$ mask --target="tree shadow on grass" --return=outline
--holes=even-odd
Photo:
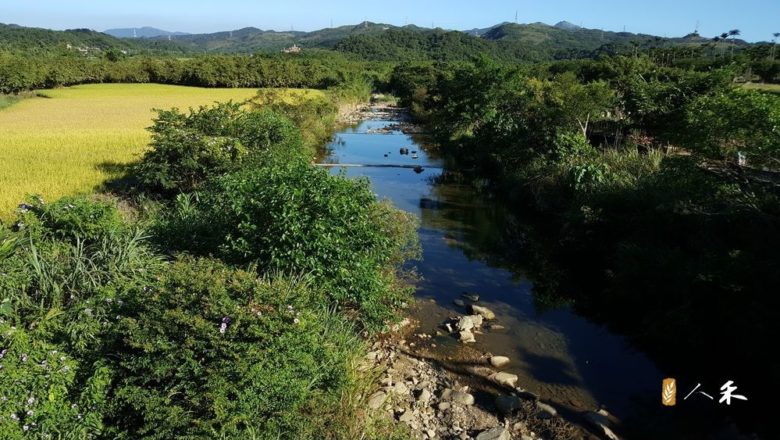
[[[133,169],[136,163],[121,163],[113,161],[106,161],[96,165],[95,168],[100,171],[108,174],[108,179],[101,184],[98,188],[99,191],[109,192],[121,195],[129,195],[136,193],[140,183],[137,177],[133,174]]]

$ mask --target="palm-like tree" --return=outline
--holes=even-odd
[[[723,39],[728,39],[726,38],[732,37],[732,42],[735,38],[734,37],[741,35],[741,31],[737,29],[734,29],[722,34]],[[732,44],[731,49],[731,54],[733,58],[734,48],[735,44]]]
[[[771,54],[771,58],[773,62],[775,58],[775,51],[777,43],[777,38],[780,37],[780,32],[776,32],[774,33],[773,34],[773,38],[772,42],[773,44]]]

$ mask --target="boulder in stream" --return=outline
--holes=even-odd
[[[495,313],[489,309],[485,307],[474,305],[472,303],[471,308],[472,312],[475,314],[481,315],[483,318],[487,320],[491,320],[495,319]]]
[[[504,356],[492,356],[490,359],[490,363],[493,367],[497,368],[501,368],[509,364],[510,363],[510,359],[508,357]]]

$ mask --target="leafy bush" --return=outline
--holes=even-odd
[[[67,198],[47,206],[39,200],[24,207],[17,223],[18,232],[1,231],[0,282],[0,423],[0,438],[93,438],[101,434],[112,375],[110,361],[104,354],[116,342],[114,324],[126,310],[122,305],[126,293],[135,286],[146,285],[160,266],[160,260],[144,245],[142,236],[123,223],[115,207],[106,202],[97,202],[82,198]]]
[[[734,157],[737,152],[746,153],[750,160],[761,165],[769,165],[777,167],[780,156],[780,97],[753,91],[731,90],[726,92],[701,97],[692,102],[687,110],[686,121],[688,125],[687,144],[698,153],[715,158]]]
[[[319,148],[331,137],[336,120],[338,108],[328,97],[321,97],[305,99],[295,102],[289,102],[278,90],[270,89],[262,89],[258,93],[251,103],[259,110],[269,110],[289,118],[295,123],[302,133],[302,141],[308,155],[313,157]]]
[[[277,270],[289,273],[309,273],[325,286],[330,298],[344,307],[358,309],[371,324],[381,324],[406,297],[408,291],[395,287],[394,272],[402,258],[413,254],[415,229],[411,216],[400,215],[378,203],[367,181],[329,175],[327,171],[313,167],[302,161],[275,161],[260,168],[246,170],[217,179],[210,188],[202,193],[194,207],[190,198],[180,199],[176,210],[161,223],[158,234],[168,245],[200,253],[213,253],[235,263],[256,263],[261,271]]]
[[[0,358],[0,437],[4,439],[41,438],[93,438],[102,430],[102,414],[106,400],[109,381],[108,369],[98,367],[84,383],[79,380],[80,362],[65,351],[61,345],[51,341],[48,331],[44,326],[30,330],[12,325],[5,315],[0,314]]]
[[[95,241],[112,233],[127,233],[128,229],[116,207],[111,202],[93,200],[87,197],[78,196],[74,197],[64,197],[51,204],[47,204],[39,197],[33,197],[19,207],[22,214],[21,225],[34,229],[45,230],[49,235],[70,240]]]
[[[363,346],[352,327],[320,305],[324,293],[309,287],[306,280],[260,279],[252,272],[230,269],[216,260],[186,258],[171,265],[155,285],[137,291],[131,301],[136,314],[121,321],[120,332],[127,349],[118,355],[121,371],[112,405],[112,423],[123,438],[259,438],[292,439],[320,438],[340,409],[339,396],[352,385],[350,364],[360,355]]]
[[[301,135],[290,120],[269,111],[248,112],[241,109],[241,103],[218,103],[212,107],[202,107],[186,115],[175,109],[158,111],[158,116],[150,130],[153,134],[151,148],[136,167],[135,172],[140,182],[150,189],[171,193],[187,191],[196,188],[209,177],[220,175],[236,169],[263,153],[280,153],[295,155],[302,153]]]

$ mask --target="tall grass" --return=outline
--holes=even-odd
[[[26,194],[40,194],[49,200],[65,195],[92,191],[108,180],[120,176],[125,165],[137,159],[149,143],[149,134],[145,128],[151,125],[155,108],[166,109],[172,107],[186,108],[209,104],[218,101],[244,101],[256,95],[257,89],[215,89],[149,84],[98,84],[40,91],[39,97],[22,100],[0,112],[0,131],[2,135],[0,148],[0,219],[9,219],[14,207],[20,203]],[[323,92],[307,90],[284,90],[284,94],[292,100],[304,98]]]

